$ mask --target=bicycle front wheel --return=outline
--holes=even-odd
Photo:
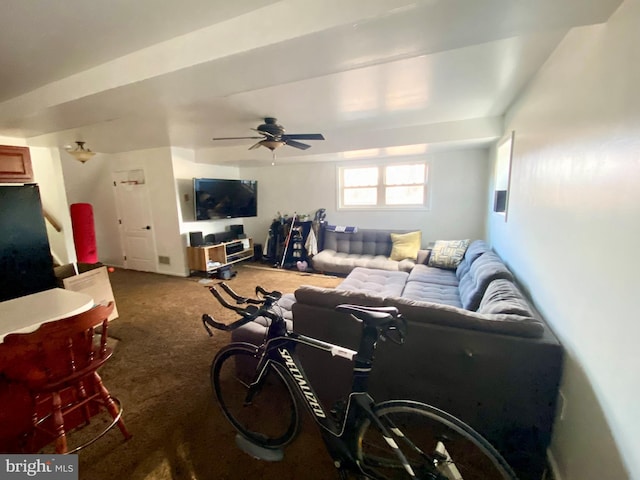
[[[230,344],[220,350],[212,362],[211,371],[211,381],[216,398],[225,416],[241,435],[253,443],[266,448],[279,448],[290,442],[299,431],[299,411],[289,385],[285,380],[281,365],[268,363],[261,373],[256,371],[259,359],[256,355],[256,347],[249,344]]]
[[[373,410],[377,418],[390,434],[390,438],[385,438],[379,428],[369,419],[364,419],[358,429],[356,450],[358,460],[369,477],[380,479],[404,479],[413,478],[437,480],[513,480],[517,478],[500,454],[482,437],[470,427],[456,418],[438,409],[418,402],[404,401],[390,401],[376,405]],[[406,458],[407,463],[401,462],[393,447],[394,443]]]

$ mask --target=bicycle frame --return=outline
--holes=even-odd
[[[293,386],[293,390],[306,406],[320,430],[327,449],[338,469],[345,467],[356,468],[367,475],[375,475],[358,463],[355,453],[355,446],[357,419],[367,418],[389,439],[393,438],[386,426],[381,423],[373,411],[374,400],[367,392],[369,377],[377,333],[374,329],[365,328],[359,352],[297,333],[291,332],[272,337],[272,331],[278,331],[272,322],[265,343],[255,349],[260,358],[256,371],[257,375],[250,387],[247,400],[251,397],[253,387],[258,388],[269,363],[276,363],[284,367],[287,381]],[[352,385],[341,421],[335,419],[325,411],[308,379],[296,350],[298,343],[328,352],[333,356],[338,356],[355,361],[352,378]],[[409,468],[407,460],[398,447],[390,444],[401,462]]]

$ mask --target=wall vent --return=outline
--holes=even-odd
[[[170,257],[166,256],[159,256],[158,258],[158,262],[161,264],[169,265],[170,263]]]

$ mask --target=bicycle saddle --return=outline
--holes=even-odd
[[[382,328],[395,319],[399,313],[396,307],[387,306],[379,307],[371,307],[356,305],[342,304],[335,307],[336,312],[348,313],[354,316],[368,325],[378,328]]]

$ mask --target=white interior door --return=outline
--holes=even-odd
[[[143,170],[132,170],[123,172],[114,172],[113,177],[120,232],[123,248],[124,268],[142,271],[157,272],[155,239],[148,191],[145,183]]]

